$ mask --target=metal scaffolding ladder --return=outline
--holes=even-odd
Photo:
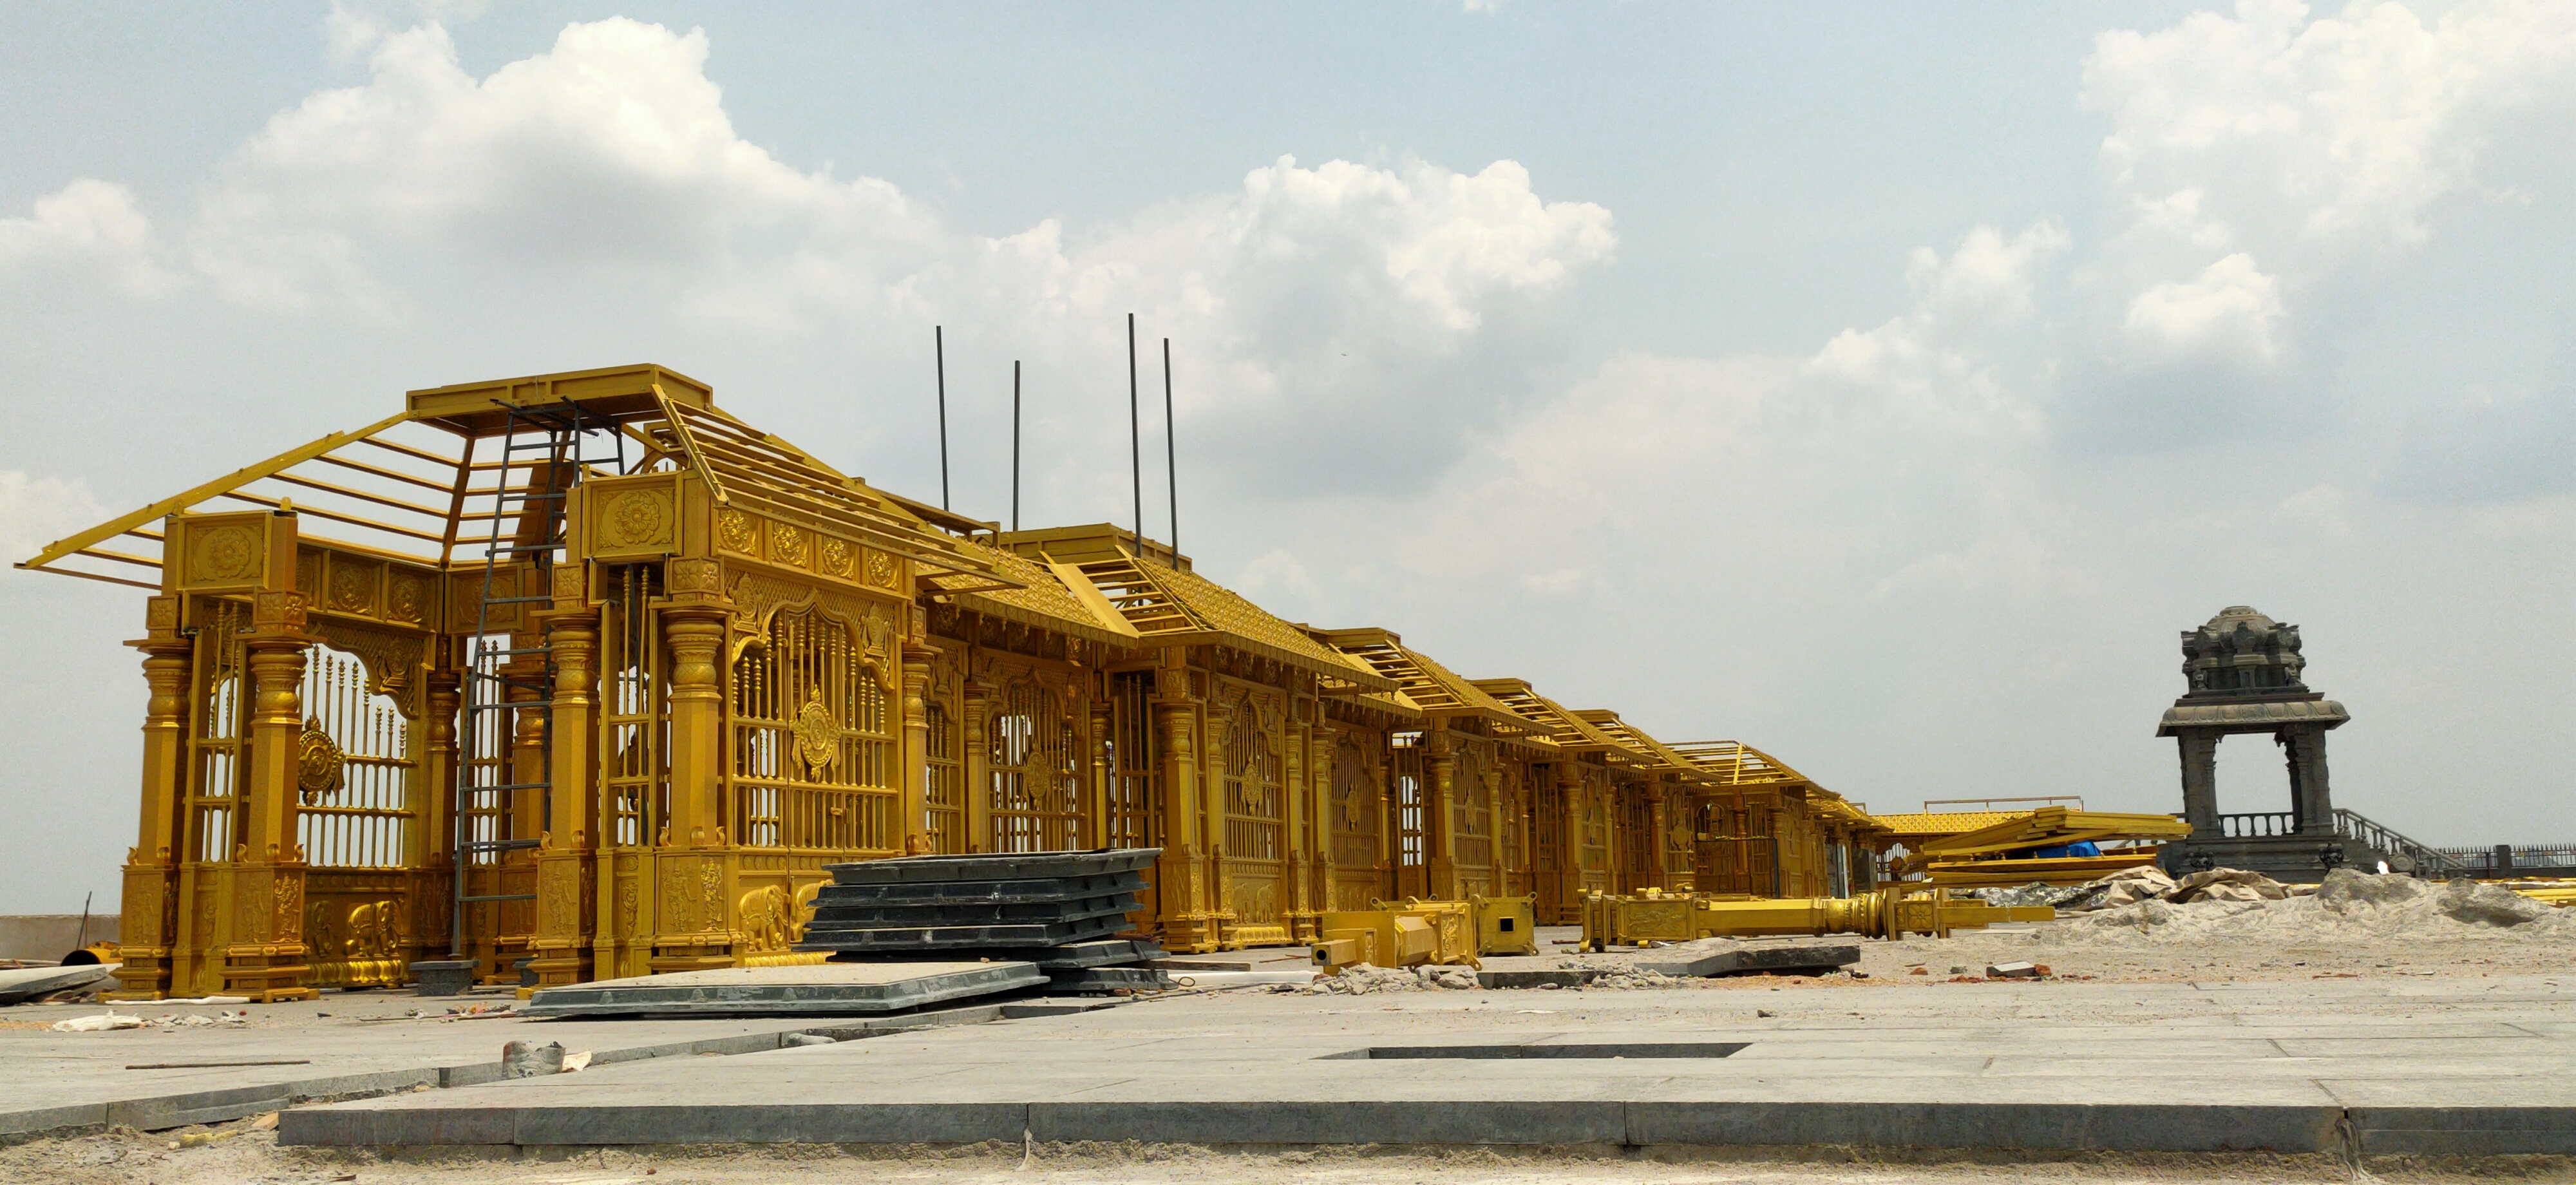
[[[490,528],[475,632],[467,641],[454,803],[454,884],[450,958],[464,959],[468,950],[467,917],[471,904],[534,900],[537,893],[503,893],[498,873],[506,852],[537,847],[538,836],[511,834],[523,794],[536,794],[541,831],[551,827],[552,691],[557,668],[548,633],[524,629],[496,640],[490,632],[495,616],[517,617],[521,606],[551,603],[552,567],[565,544],[568,494],[593,467],[625,472],[624,436],[613,421],[590,413],[568,400],[551,407],[501,406],[507,417],[500,460],[490,492]],[[513,782],[514,711],[535,716],[542,744],[533,779]],[[490,892],[473,893],[469,875],[483,857],[495,872]],[[499,574],[523,558],[528,562],[529,579],[507,587]],[[521,527],[533,516],[542,516],[542,526],[532,534]],[[525,484],[513,488],[512,473],[527,469]],[[534,635],[534,645],[518,644]]]

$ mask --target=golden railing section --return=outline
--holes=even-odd
[[[1104,524],[1013,532],[877,490],[719,408],[708,386],[658,366],[632,366],[415,390],[398,415],[288,451],[56,543],[20,566],[144,587],[146,709],[137,840],[125,867],[123,998],[229,993],[263,1000],[408,980],[414,961],[463,956],[487,982],[545,984],[691,968],[788,962],[828,863],[915,853],[1151,846],[1164,850],[1133,924],[1180,952],[1316,939],[1326,915],[1399,899],[1531,898],[1540,921],[1573,922],[1587,894],[1692,889],[1816,896],[1867,888],[1886,831],[1866,813],[1755,750],[1731,743],[1668,746],[1613,711],[1568,711],[1521,680],[1466,680],[1383,629],[1309,630],[1209,580],[1169,547]],[[470,655],[490,650],[507,674],[505,699],[474,701]]]

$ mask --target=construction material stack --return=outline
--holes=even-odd
[[[1033,963],[1047,974],[1052,992],[1085,994],[1168,989],[1172,983],[1153,963],[1166,955],[1156,941],[1127,935],[1159,848],[1075,852],[921,856],[829,865],[832,882],[819,890],[798,951],[828,952],[834,961],[984,960]]]

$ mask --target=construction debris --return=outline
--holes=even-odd
[[[543,1042],[512,1040],[504,1044],[501,1060],[503,1078],[519,1078],[554,1075],[564,1072],[566,1051],[560,1043],[551,1041]]]
[[[1360,995],[1397,991],[1473,990],[1483,986],[1477,972],[1460,967],[1438,966],[1421,966],[1409,969],[1385,968],[1359,963],[1342,968],[1339,973],[1319,978],[1310,985],[1284,989],[1303,995],[1339,994]]]

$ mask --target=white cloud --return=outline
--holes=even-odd
[[[1908,259],[1907,276],[1916,294],[1915,308],[1872,329],[1846,328],[1805,362],[1804,375],[1829,388],[1852,392],[1859,404],[1921,426],[1935,424],[1972,432],[1987,431],[2005,422],[2027,428],[2029,413],[1995,373],[1996,358],[1982,347],[2032,311],[2038,267],[2071,244],[2063,228],[2052,221],[2035,224],[2009,239],[1991,227],[1974,228],[1947,258],[1920,247]]]
[[[705,70],[707,37],[620,18],[567,26],[549,50],[476,78],[461,69],[453,43],[436,24],[376,38],[364,84],[317,94],[275,118],[237,154],[203,204],[189,239],[198,268],[232,301],[288,309],[356,308],[392,317],[411,305],[405,275],[462,260],[499,273],[625,272],[666,285],[686,315],[769,332],[862,314],[1092,316],[1132,309],[1192,318],[1253,354],[1330,331],[1427,332],[1434,352],[1478,330],[1498,302],[1545,296],[1613,255],[1610,213],[1591,203],[1542,201],[1523,167],[1505,160],[1468,174],[1413,160],[1388,169],[1335,160],[1307,168],[1286,157],[1248,173],[1239,192],[1178,202],[1093,233],[1071,235],[1054,220],[999,238],[959,234],[888,181],[799,170],[739,136]]]
[[[2121,187],[2140,193],[2205,192],[2223,219],[2249,227],[2268,247],[2299,239],[2320,246],[2412,244],[2424,240],[2426,207],[2469,181],[2484,142],[2482,117],[2569,88],[2566,66],[2576,59],[2576,5],[2526,0],[2495,0],[2449,6],[2429,23],[2400,3],[2357,3],[2339,15],[2310,20],[2307,6],[2288,0],[2240,0],[2233,16],[2200,12],[2158,32],[2113,31],[2101,35],[2084,69],[2084,101],[2113,117],[2101,158]]]
[[[343,66],[362,61],[368,53],[390,33],[422,23],[451,25],[474,20],[489,8],[488,0],[331,0],[324,24],[326,47],[332,61]]]
[[[0,218],[0,279],[45,274],[60,277],[86,273],[97,275],[116,289],[136,297],[152,297],[168,292],[177,279],[157,261],[154,230],[132,191],[123,185],[84,177],[34,201],[28,218]]]
[[[33,557],[53,542],[106,520],[110,516],[82,481],[33,476],[22,470],[0,470],[0,564],[14,564]]]
[[[2045,257],[2067,249],[2072,241],[2060,225],[2050,220],[2033,226],[2008,240],[1992,227],[1980,226],[1971,231],[1946,261],[1928,248],[1917,248],[1908,260],[1908,278],[1922,299],[1924,315],[1953,326],[1975,327],[2028,314],[2032,309],[2036,264]]]
[[[2190,405],[2247,365],[2284,366],[2289,343],[2304,335],[2292,294],[2331,293],[2334,279],[2421,249],[2432,233],[2437,202],[2482,192],[2477,171],[2514,112],[2576,96],[2576,5],[2550,0],[2479,0],[2419,7],[2364,0],[2322,17],[2294,0],[2240,0],[2232,13],[2199,11],[2162,30],[2103,32],[2083,66],[2083,102],[2111,119],[2099,151],[2118,213],[2101,255],[2085,264],[2101,299],[2097,312],[2118,322],[2100,382],[2116,392],[2118,435],[2139,439],[2160,404]],[[2219,370],[2174,371],[2175,362]]]
[[[2182,360],[2263,363],[2276,359],[2282,350],[2276,334],[2285,313],[2278,279],[2259,271],[2250,255],[2240,252],[2215,261],[2189,282],[2162,282],[2139,294],[2128,306],[2123,326],[2128,338],[2158,361]]]
[[[1222,399],[1227,413],[1198,436],[1266,459],[1221,476],[1250,483],[1281,479],[1306,444],[1360,482],[1424,481],[1462,444],[1461,430],[1509,409],[1558,338],[1537,310],[1617,251],[1611,212],[1594,203],[1544,199],[1526,168],[1506,159],[1466,172],[1411,158],[1384,165],[1282,158],[1248,171],[1234,190],[1174,200],[1106,225],[1069,227],[1054,219],[998,236],[963,232],[886,180],[794,167],[740,136],[706,67],[707,36],[619,18],[566,26],[547,50],[474,77],[436,23],[387,34],[388,9],[341,7],[331,18],[332,37],[369,53],[362,82],[316,93],[275,116],[228,159],[175,237],[186,272],[223,301],[248,311],[416,329],[470,310],[505,321],[511,308],[567,328],[582,319],[876,352],[906,351],[940,322],[963,357],[1009,349],[1042,383],[1124,370],[1113,328],[1127,311],[1179,342],[1192,376],[1178,394],[1185,424]],[[103,225],[145,245],[149,226],[130,193],[82,190]],[[1092,446],[1100,423],[1055,424],[1069,453]],[[1358,437],[1377,453],[1320,447]]]
[[[771,274],[815,253],[865,273],[898,275],[919,263],[938,223],[889,184],[869,177],[847,182],[789,167],[737,134],[705,69],[706,36],[614,18],[565,27],[550,50],[475,79],[460,67],[452,40],[435,24],[393,34],[376,45],[364,85],[318,93],[273,119],[237,153],[202,206],[190,238],[196,264],[229,300],[294,309],[351,304],[389,314],[402,306],[402,293],[383,275],[414,255],[439,259],[462,251],[472,260],[539,272],[623,267],[721,274],[746,267]]]

